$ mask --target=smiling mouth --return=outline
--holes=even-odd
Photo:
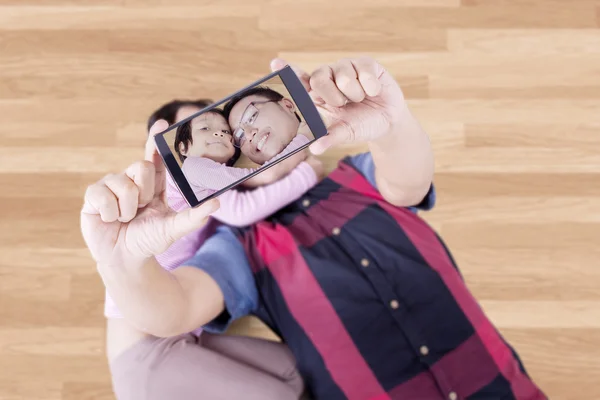
[[[215,141],[211,142],[207,142],[207,145],[221,145],[225,147],[227,147],[225,143],[221,141]]]
[[[262,151],[265,146],[268,139],[270,135],[270,131],[267,131],[261,135],[256,143],[256,149],[258,152]]]

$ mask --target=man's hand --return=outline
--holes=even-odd
[[[331,146],[351,142],[367,142],[376,167],[375,171],[378,190],[388,202],[397,206],[411,206],[419,204],[428,192],[432,183],[434,168],[433,155],[429,138],[409,110],[400,87],[395,80],[381,65],[371,58],[359,58],[355,59],[343,59],[333,64],[322,66],[310,75],[298,68],[292,67],[298,76],[324,118],[328,129],[328,135],[321,138],[311,145],[311,151],[316,154],[321,154]],[[271,62],[271,69],[275,72],[288,64],[283,60],[276,59]]]
[[[305,161],[314,171],[319,181],[324,178],[325,174],[324,166],[323,165],[322,161],[317,158],[316,156],[312,155],[310,155]]]
[[[210,201],[199,207],[178,213],[173,212],[166,203],[165,188],[166,171],[154,144],[154,135],[168,128],[166,121],[156,121],[151,129],[147,144],[145,161],[136,162],[120,173],[108,175],[88,188],[85,195],[85,200],[81,215],[81,226],[83,237],[94,259],[99,265],[120,266],[142,265],[148,258],[163,252],[176,240],[202,226],[208,216],[218,208],[218,201]]]
[[[395,80],[381,65],[371,58],[364,57],[355,59],[343,59],[335,63],[320,67],[310,75],[296,67],[292,67],[326,120],[329,134],[311,145],[311,151],[316,154],[321,154],[329,147],[349,142],[365,142],[375,140],[399,129],[399,125],[409,112],[401,89]],[[287,61],[276,59],[271,62],[271,70],[276,71],[287,65]]]

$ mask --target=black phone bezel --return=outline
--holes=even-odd
[[[200,111],[185,119],[170,126],[166,130],[155,135],[155,141],[157,149],[168,171],[183,197],[191,207],[196,207],[216,197],[229,190],[304,149],[316,140],[327,135],[327,129],[316,107],[302,83],[289,65],[280,70],[272,73],[260,79],[238,91],[206,107]],[[196,196],[184,175],[176,159],[177,155],[172,153],[164,137],[166,133],[208,111],[228,101],[239,93],[261,84],[278,75],[282,81],[315,138],[306,144],[273,162],[260,168],[243,178],[200,200]]]

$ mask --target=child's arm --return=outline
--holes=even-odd
[[[214,190],[218,190],[245,177],[258,169],[229,167],[206,158],[194,157],[188,157],[182,165],[182,169],[187,180],[194,185],[207,189]]]
[[[189,157],[183,162],[182,169],[185,176],[192,184],[206,189],[215,190],[219,190],[226,186],[244,178],[260,168],[245,168],[229,167],[204,157]],[[255,177],[247,180],[251,182],[250,187],[259,186],[270,183],[289,173],[291,167],[284,171],[280,170],[271,171],[275,166],[263,172]],[[309,142],[308,138],[302,135],[297,135],[284,150],[272,159],[266,162],[265,165],[278,159]]]
[[[223,194],[219,198],[221,206],[213,215],[216,219],[233,226],[245,226],[256,222],[272,214],[279,209],[296,200],[317,183],[322,174],[322,166],[319,160],[313,157],[308,160],[299,164],[289,175],[278,181],[262,187],[247,192],[229,191]]]

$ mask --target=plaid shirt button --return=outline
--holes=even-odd
[[[398,309],[399,307],[399,302],[396,300],[392,300],[390,303],[390,307],[393,309]]]
[[[365,258],[366,259],[362,259],[361,261],[361,265],[364,267],[368,267],[369,265],[369,260]]]
[[[337,227],[336,227],[332,229],[332,234],[337,236],[338,235],[341,233],[341,229]]]
[[[424,356],[428,355],[429,351],[428,347],[426,346],[421,346],[420,349],[420,353]]]
[[[448,396],[449,400],[457,400],[458,398],[458,396],[456,392],[450,392]]]
[[[304,207],[308,207],[310,204],[310,200],[306,199],[304,200],[303,200],[302,204]]]

